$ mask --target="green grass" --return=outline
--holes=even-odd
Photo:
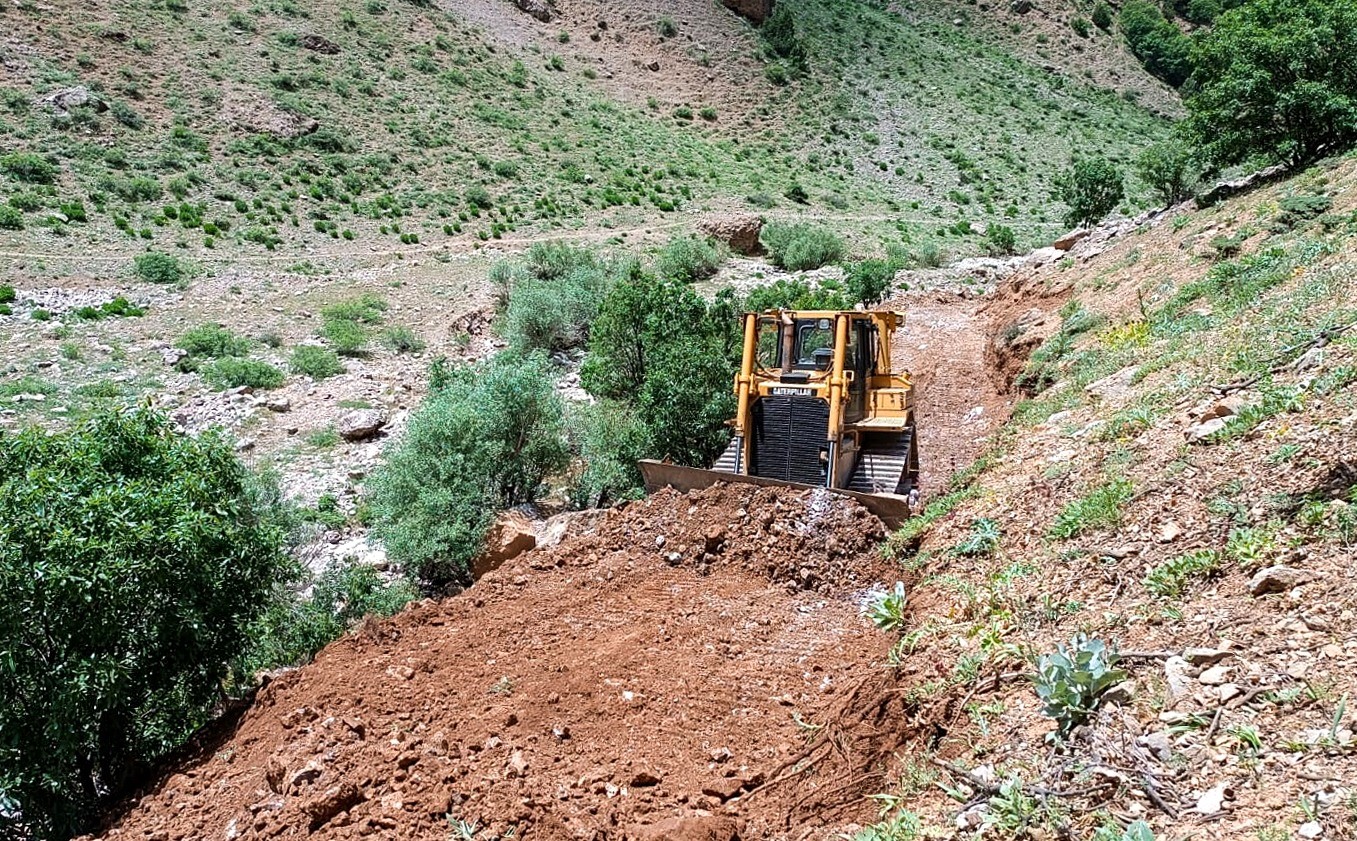
[[[1182,596],[1194,580],[1212,575],[1219,570],[1220,560],[1217,551],[1204,549],[1183,554],[1153,568],[1146,577],[1145,582],[1147,589],[1155,595],[1171,598]]]
[[[344,365],[333,350],[315,345],[300,345],[294,348],[288,365],[294,373],[311,377],[316,380],[325,379],[345,372]]]
[[[1116,478],[1096,487],[1084,496],[1068,504],[1059,514],[1048,534],[1053,538],[1063,540],[1072,538],[1097,529],[1114,526],[1121,522],[1123,506],[1132,498],[1133,486],[1128,478]]]

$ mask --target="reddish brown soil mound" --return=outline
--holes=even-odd
[[[266,685],[230,737],[168,776],[123,815],[105,837],[230,839],[304,836],[448,839],[451,819],[480,825],[485,839],[515,828],[517,838],[773,838],[824,834],[823,806],[851,802],[841,820],[862,819],[872,812],[857,789],[863,757],[826,756],[786,769],[818,727],[832,723],[884,656],[890,643],[858,615],[862,589],[890,574],[875,553],[883,526],[853,502],[826,494],[728,485],[688,495],[666,492],[605,514],[589,532],[515,559],[460,597],[421,604],[390,621],[372,622],[323,651],[313,664]]]

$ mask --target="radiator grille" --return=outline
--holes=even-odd
[[[753,406],[753,433],[749,474],[765,478],[822,486],[825,480],[820,463],[821,449],[826,445],[829,407],[827,401],[808,397],[771,396],[759,399]]]

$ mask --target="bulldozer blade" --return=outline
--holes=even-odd
[[[642,474],[647,492],[654,492],[667,487],[684,492],[702,489],[720,482],[728,482],[770,487],[783,487],[801,490],[821,490],[854,499],[891,529],[899,528],[911,515],[909,500],[905,496],[890,494],[871,494],[775,480],[752,476],[686,467],[652,460],[639,460],[638,466]]]

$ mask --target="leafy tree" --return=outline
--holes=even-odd
[[[772,53],[795,70],[803,69],[806,61],[806,53],[799,32],[792,5],[787,3],[774,5],[773,11],[759,29],[765,44]]]
[[[435,363],[429,397],[411,418],[405,434],[389,452],[385,464],[373,475],[371,500],[375,532],[383,539],[391,558],[404,565],[409,574],[435,585],[469,581],[469,564],[478,551],[496,510],[536,500],[546,477],[565,469],[569,455],[563,435],[563,404],[553,388],[548,360],[541,353],[523,357],[508,352],[482,364],[454,368],[443,362]]]
[[[1192,72],[1191,40],[1171,21],[1166,18],[1158,4],[1145,0],[1129,0],[1120,12],[1119,21],[1123,32],[1132,51],[1150,73],[1176,88],[1181,87]]]
[[[708,237],[686,236],[672,238],[659,253],[655,266],[657,273],[664,277],[689,283],[707,279],[715,275],[729,256],[729,251],[724,245]]]
[[[895,260],[869,259],[849,264],[846,268],[845,291],[851,302],[873,306],[879,304],[890,295],[896,273],[902,266]]]
[[[1055,197],[1070,206],[1070,210],[1065,217],[1066,224],[1084,227],[1098,223],[1114,210],[1124,196],[1124,180],[1122,172],[1113,164],[1104,158],[1090,158],[1076,161],[1069,170],[1061,174],[1056,181]]]
[[[1172,206],[1190,197],[1198,177],[1191,148],[1186,143],[1169,141],[1149,147],[1141,154],[1136,163],[1136,174],[1154,193],[1157,199],[1165,206]]]
[[[164,415],[144,409],[125,412],[102,410],[69,431],[50,434],[35,428],[0,436],[0,652],[0,804],[0,836],[65,838],[86,828],[105,799],[121,794],[135,770],[176,746],[207,718],[220,697],[228,663],[245,649],[246,633],[286,563],[276,496],[255,481],[223,439],[211,433],[189,438],[174,433]]]
[[[1113,22],[1113,15],[1110,6],[1103,0],[1098,0],[1092,11],[1091,18],[1094,25],[1105,32],[1110,32]]]
[[[998,224],[990,224],[986,231],[986,250],[994,257],[1009,256],[1017,253],[1017,246],[1016,235],[1012,228]]]
[[[1187,100],[1189,136],[1200,145],[1209,161],[1226,166],[1256,158],[1275,160],[1296,167],[1352,147],[1357,139],[1357,0],[1254,0],[1220,15],[1213,29],[1200,37],[1196,51],[1195,93]]]
[[[595,404],[579,404],[569,412],[569,425],[572,448],[585,466],[570,485],[571,503],[580,508],[592,508],[638,495],[642,483],[637,461],[650,455],[650,431],[639,412],[625,401],[602,400]]]
[[[636,270],[617,284],[604,301],[590,337],[589,355],[582,371],[582,385],[595,396],[625,401],[634,408],[648,428],[650,456],[671,458],[681,463],[704,466],[722,450],[728,437],[721,425],[734,411],[731,385],[739,343],[735,305],[727,295],[709,305],[687,285]]]

